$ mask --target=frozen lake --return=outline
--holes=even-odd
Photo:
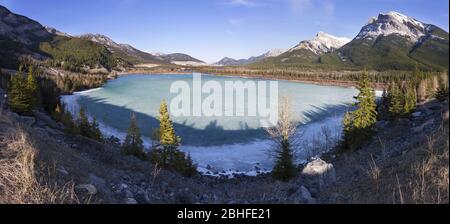
[[[180,117],[172,117],[177,134],[182,138],[182,144],[181,150],[188,152],[199,166],[199,170],[205,173],[238,172],[249,174],[255,174],[259,171],[269,171],[273,164],[273,160],[270,155],[271,147],[264,130],[260,126],[259,117],[228,117],[222,116],[206,117],[182,116]],[[112,135],[124,139],[132,112],[137,115],[138,121],[147,146],[151,144],[150,137],[153,129],[159,126],[158,120],[159,106],[162,100],[170,101],[177,94],[170,94],[170,88],[173,82],[182,80],[190,84],[192,89],[192,75],[135,75],[125,76],[108,82],[104,87],[75,94],[71,96],[63,96],[63,100],[70,111],[77,111],[80,105],[84,106],[90,116],[95,116],[100,123],[102,131],[107,138]],[[302,139],[296,154],[296,161],[301,162],[318,153],[322,149],[312,149],[311,145],[315,145],[322,140],[319,136],[324,127],[328,127],[332,135],[332,141],[337,142],[341,129],[341,123],[344,112],[348,110],[349,104],[353,102],[353,96],[357,94],[357,89],[329,86],[323,86],[285,81],[279,81],[279,97],[287,96],[291,99],[293,109],[299,122],[301,122]],[[257,81],[261,79],[202,75],[202,83],[212,80],[222,83],[228,81]]]

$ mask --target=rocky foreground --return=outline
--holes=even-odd
[[[316,158],[306,165],[298,168],[300,174],[296,180],[286,183],[275,181],[268,174],[255,177],[237,176],[235,178],[198,176],[191,178],[186,178],[135,158],[124,156],[116,145],[100,143],[81,136],[73,136],[65,134],[62,125],[53,121],[49,116],[37,110],[34,117],[23,117],[4,109],[0,114],[0,145],[2,164],[12,163],[20,158],[20,154],[8,153],[17,142],[17,135],[22,136],[21,143],[37,154],[32,166],[39,182],[46,181],[45,186],[54,185],[69,192],[71,196],[58,201],[50,201],[50,203],[116,203],[137,204],[160,203],[218,203],[222,204],[269,203],[395,203],[399,202],[397,186],[386,185],[383,189],[373,187],[381,183],[374,182],[375,167],[380,170],[378,180],[383,179],[385,170],[397,170],[398,181],[401,186],[407,185],[407,172],[413,164],[423,157],[416,156],[417,150],[425,152],[430,136],[442,130],[448,130],[448,103],[431,102],[420,106],[410,119],[404,119],[394,123],[383,121],[378,124],[378,135],[360,151],[343,153],[335,152],[324,155],[322,159]],[[4,187],[0,187],[0,192],[18,188],[9,181],[1,170],[0,179]],[[439,199],[448,202],[448,140],[446,148],[447,177],[446,181],[447,196]],[[11,166],[0,165],[0,169],[5,169],[10,172],[15,172]],[[11,199],[0,197],[0,203],[11,203]],[[397,165],[406,161],[412,164]],[[19,200],[32,200],[26,197]]]

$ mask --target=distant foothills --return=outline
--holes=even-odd
[[[380,71],[390,71],[394,70],[411,71],[419,69],[423,71],[447,71],[449,67],[449,33],[434,25],[425,23],[396,12],[383,13],[369,20],[357,36],[352,39],[343,37],[337,37],[320,31],[314,39],[301,41],[298,45],[286,50],[279,49],[271,50],[264,54],[246,59],[234,59],[227,57],[213,64],[209,64],[183,53],[168,54],[144,52],[128,44],[120,44],[101,34],[89,34],[74,36],[52,28],[46,27],[35,21],[24,16],[15,14],[0,5],[0,68],[17,70],[21,58],[26,57],[50,67],[55,67],[75,72],[88,73],[108,73],[112,71],[125,72],[138,68],[151,69],[159,66],[173,70],[188,69],[218,72],[230,69],[234,71],[259,71],[278,70],[297,71],[301,70],[316,71],[359,71],[363,70]]]

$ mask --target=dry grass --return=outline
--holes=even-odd
[[[48,168],[41,168],[38,164],[38,152],[33,141],[22,127],[16,125],[16,128],[4,131],[2,136],[0,136],[0,204],[51,204],[74,203],[79,203],[75,193],[73,183],[59,184],[52,180],[53,171],[46,166]],[[1,120],[4,121],[8,118],[2,117]]]
[[[433,136],[428,136],[426,155],[424,160],[412,166],[413,175],[410,188],[411,194],[411,199],[413,203],[429,204],[430,203],[449,203],[449,151],[448,128],[448,124],[446,129],[444,125],[437,134]]]
[[[322,196],[324,202],[335,203],[376,204],[449,204],[449,123],[447,119],[440,127],[432,132],[428,136],[424,136],[416,142],[410,144],[401,154],[388,155],[388,152],[398,145],[391,144],[386,140],[386,136],[378,138],[372,145],[360,152],[353,154],[345,155],[339,160],[335,162],[338,174],[341,180],[340,184],[323,193]],[[330,195],[335,192],[343,196],[343,198],[337,201],[329,200]],[[385,134],[391,138],[396,133],[389,132]],[[402,131],[392,130],[397,133]]]

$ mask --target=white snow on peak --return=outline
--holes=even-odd
[[[168,55],[162,52],[153,52],[150,51],[146,52],[154,56],[165,56]]]
[[[346,44],[351,41],[351,39],[344,37],[336,37],[334,36],[321,31],[321,32],[318,33],[314,39],[300,42],[300,44],[290,50],[291,51],[302,49],[310,50],[316,54],[320,55],[331,52],[340,48]]]
[[[93,42],[108,46],[108,47],[119,48],[123,47],[124,46],[115,42],[110,38],[104,35],[100,34],[83,34],[85,35],[78,36],[78,37],[87,39]]]
[[[273,49],[264,54],[263,55],[264,58],[271,57],[276,57],[286,52],[288,50],[284,49]]]
[[[363,27],[359,34],[357,35],[356,39],[375,39],[379,36],[388,36],[394,34],[400,35],[406,37],[411,41],[414,42],[418,41],[421,37],[426,35],[427,29],[429,25],[421,22],[411,17],[406,16],[400,13],[392,11],[388,13],[382,13],[376,18],[372,18],[367,25]]]

